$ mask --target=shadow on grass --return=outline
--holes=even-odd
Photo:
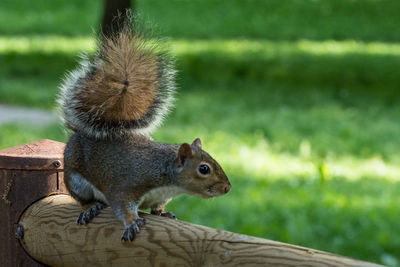
[[[178,58],[179,67],[182,71],[184,82],[186,78],[192,79],[187,83],[198,82],[212,83],[210,87],[214,84],[223,84],[230,86],[238,81],[259,82],[273,82],[288,86],[299,87],[303,89],[307,87],[334,87],[338,90],[351,90],[356,89],[361,92],[374,91],[379,95],[396,94],[400,96],[398,92],[399,76],[396,70],[400,68],[400,56],[390,55],[370,55],[350,53],[343,55],[314,55],[300,52],[292,54],[276,54],[272,52],[268,56],[259,53],[223,54],[216,52],[198,52],[194,54],[185,54]]]
[[[191,39],[241,38],[281,40],[293,40],[304,39],[319,40],[334,39],[338,40],[351,39],[369,41],[385,41],[396,42],[400,41],[400,34],[398,30],[400,3],[395,0],[353,0],[295,1],[291,0],[269,1],[238,0],[232,1],[216,1],[212,0],[194,1],[180,1],[136,0],[135,6],[140,14],[147,20],[153,21],[159,25],[163,32],[163,36]],[[19,34],[23,35],[56,33],[69,36],[78,35],[89,35],[98,29],[102,7],[101,2],[95,0],[87,1],[71,0],[67,2],[59,1],[38,1],[20,0],[16,2],[12,0],[1,0],[0,5],[0,34],[5,35]]]
[[[2,78],[0,81],[0,88],[1,102],[8,104],[28,106],[50,109],[55,107],[55,98],[58,91],[58,87],[66,71],[73,69],[78,59],[75,55],[60,53],[29,53],[25,54],[13,53],[0,54],[0,75]]]
[[[230,89],[233,95],[240,99],[243,94],[258,92],[268,98],[266,94],[275,95],[267,86],[272,83],[284,88],[285,93],[303,94],[313,94],[317,91],[324,90],[335,98],[339,98],[343,104],[354,102],[362,103],[366,97],[372,96],[384,100],[386,105],[397,105],[400,99],[398,88],[400,81],[399,76],[395,70],[400,69],[400,55],[374,55],[349,53],[344,55],[314,55],[298,51],[294,53],[253,53],[245,52],[223,54],[212,51],[197,51],[196,54],[182,53],[178,55],[178,68],[181,72],[179,78],[184,91],[189,91],[194,87],[200,87],[207,92],[224,86]],[[77,55],[66,53],[42,53],[38,52],[21,54],[13,52],[0,54],[0,74],[3,78],[0,83],[1,102],[21,104],[46,107],[51,107],[54,102],[54,96],[65,71],[73,69],[78,59]],[[29,100],[24,100],[24,93]]]
[[[356,0],[352,1],[344,0],[302,1],[283,0],[279,1],[214,1],[210,0],[204,1],[181,1],[177,0],[166,2],[154,0],[140,0],[138,4],[138,10],[161,25],[165,35],[177,38],[197,39],[202,38],[208,39],[219,38],[240,38],[282,40],[293,40],[304,39],[319,40],[334,39],[339,40],[350,39],[370,41],[383,40],[396,42],[400,40],[400,36],[396,25],[400,25],[398,14],[400,7],[399,2],[392,0],[377,1],[371,0]]]

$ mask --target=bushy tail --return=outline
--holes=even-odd
[[[163,117],[168,111],[171,106],[175,89],[174,82],[175,72],[171,58],[161,51],[155,42],[144,38],[132,31],[130,26],[126,25],[120,32],[109,38],[103,37],[98,51],[94,58],[82,57],[79,68],[67,74],[60,88],[60,95],[58,101],[62,110],[64,120],[67,127],[75,131],[79,131],[98,138],[110,138],[122,136],[128,133],[148,133],[161,123]]]

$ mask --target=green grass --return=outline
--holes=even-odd
[[[42,139],[48,139],[55,140],[63,142],[67,141],[65,130],[61,124],[51,124],[43,126],[38,126],[27,123],[8,123],[0,125],[0,149],[19,145],[35,141]]]
[[[399,77],[400,61],[400,2],[383,0],[336,0],[204,1],[169,1],[141,0],[136,4],[142,16],[156,22],[162,34],[171,37],[169,44],[177,59],[179,90],[175,109],[154,136],[157,141],[179,143],[201,137],[205,148],[222,164],[233,185],[231,193],[219,198],[204,200],[189,196],[178,197],[167,207],[181,219],[200,224],[309,247],[393,266],[400,266],[400,229],[398,208],[400,204],[400,110]],[[19,1],[3,0],[0,6],[0,103],[54,109],[57,87],[66,71],[75,67],[80,51],[93,53],[95,46],[91,33],[96,30],[101,11],[99,1]],[[0,125],[0,149],[44,138],[67,141],[61,125],[34,126],[27,124]]]

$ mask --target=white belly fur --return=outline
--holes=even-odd
[[[174,197],[185,192],[184,191],[183,189],[176,186],[164,186],[166,187],[161,187],[153,189],[148,192],[140,199],[140,203],[139,205],[140,209],[146,209],[158,204],[166,204]]]

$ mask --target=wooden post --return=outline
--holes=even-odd
[[[16,234],[19,219],[23,211],[30,205],[39,199],[47,196],[52,193],[57,193],[66,192],[63,180],[63,153],[65,144],[59,142],[48,140],[40,140],[40,141],[6,149],[0,151],[0,254],[1,266],[44,266],[34,260],[26,253],[19,243]],[[22,235],[21,228],[17,234]]]
[[[76,225],[76,219],[81,210],[80,205],[68,195],[54,195],[41,200],[29,207],[22,216],[20,222],[24,229],[25,235],[21,242],[28,253],[37,260],[52,266],[184,266],[357,266],[370,267],[378,265],[324,252],[297,246],[201,226],[154,215],[141,214],[146,220],[146,224],[133,242],[121,242],[120,237],[124,226],[116,217],[110,208],[105,208],[89,225]]]

